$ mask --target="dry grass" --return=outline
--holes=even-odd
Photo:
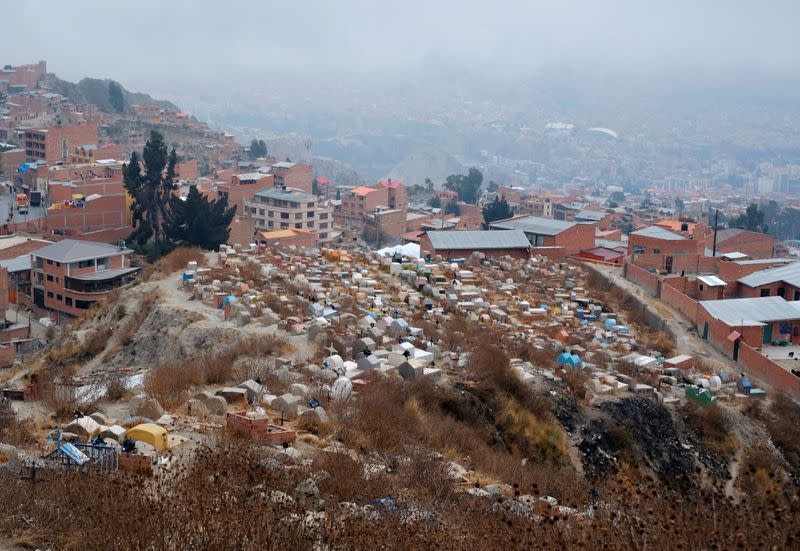
[[[740,442],[733,432],[733,421],[729,413],[723,406],[713,405],[701,405],[693,401],[687,401],[681,411],[687,424],[708,448],[722,456],[728,458],[734,457],[740,446]]]
[[[796,471],[800,471],[800,433],[797,428],[800,424],[800,406],[785,394],[776,394],[773,398],[769,411],[764,414],[764,423],[775,445],[781,452],[786,460]]]
[[[205,260],[204,252],[198,247],[178,247],[165,256],[154,263],[146,266],[141,272],[141,280],[146,281],[165,276],[173,273],[179,270],[185,270],[189,261],[196,261],[199,266],[205,266]]]
[[[151,371],[145,378],[144,385],[146,393],[160,402],[163,407],[168,409],[176,407],[186,401],[189,397],[189,391],[194,387],[205,383],[202,373],[193,360],[169,363]]]

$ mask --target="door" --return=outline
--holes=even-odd
[[[764,327],[763,334],[763,343],[771,343],[772,339],[772,329],[773,329],[771,324],[769,324]]]
[[[703,329],[703,333],[702,338],[705,340],[709,339],[708,338],[708,333],[709,327],[708,322],[705,322],[704,325]]]
[[[733,350],[733,360],[736,361],[738,360],[739,348],[740,343],[740,339],[738,339],[734,341]]]
[[[665,269],[666,273],[670,274],[672,273],[673,265],[673,256],[666,256],[665,261]]]

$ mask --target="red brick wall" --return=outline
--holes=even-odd
[[[634,248],[638,246],[644,248],[644,254],[702,254],[704,249],[704,244],[702,240],[693,240],[689,239],[679,240],[666,240],[642,235],[630,234],[628,240],[628,254],[634,254]],[[659,250],[659,253],[654,253],[655,248]]]
[[[780,282],[770,284],[761,286],[756,288],[752,288],[746,285],[740,284],[736,284],[735,288],[738,297],[745,298],[762,296],[761,291],[764,290],[770,291],[768,296],[778,296],[778,288],[784,288],[784,298],[790,301],[795,300],[795,292],[800,293],[800,288],[799,288]]]
[[[768,235],[754,232],[744,232],[737,235],[723,244],[717,246],[717,250],[722,253],[741,252],[749,256],[754,259],[762,259],[774,257],[774,247],[775,241],[773,237]]]
[[[545,239],[545,245],[550,246],[557,246],[564,247],[568,254],[576,254],[582,250],[595,247],[595,224],[577,224],[572,227],[556,235],[552,243],[548,243],[548,239]]]
[[[659,288],[659,279],[657,275],[635,265],[627,261],[624,265],[624,274],[627,279],[638,284],[652,295],[656,296]]]
[[[756,377],[765,381],[777,389],[786,393],[796,400],[800,398],[800,379],[777,363],[765,357],[759,352],[745,343],[741,343],[739,349],[738,364],[744,366],[747,372]]]
[[[683,293],[678,289],[669,285],[668,280],[664,280],[661,289],[661,293],[660,297],[662,301],[681,312],[689,321],[695,324],[697,319],[698,306],[698,302],[693,299],[689,296]]]
[[[547,257],[554,260],[558,260],[568,258],[569,254],[565,248],[557,246],[550,247],[531,247],[530,252],[531,255],[539,255]]]

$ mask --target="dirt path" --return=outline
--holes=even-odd
[[[732,371],[738,370],[731,360],[715,349],[710,344],[699,337],[690,322],[684,318],[682,314],[666,303],[650,295],[639,286],[623,277],[621,268],[598,265],[593,267],[605,275],[616,285],[643,301],[662,317],[672,331],[676,336],[676,349],[681,353],[694,356],[698,356],[715,361]]]

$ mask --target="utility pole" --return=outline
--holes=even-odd
[[[716,256],[717,237],[718,225],[718,218],[719,210],[717,209],[715,210],[714,225],[713,247],[712,252],[712,258]]]

